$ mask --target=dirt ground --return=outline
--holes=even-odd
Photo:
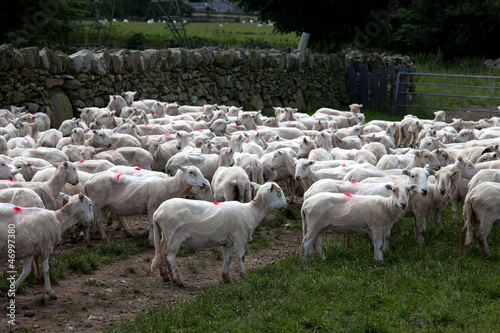
[[[221,281],[220,274],[222,267],[222,259],[217,257],[211,249],[199,249],[196,253],[177,258],[179,276],[187,287],[179,289],[170,282],[164,282],[157,272],[150,272],[150,262],[154,255],[154,248],[102,267],[90,275],[71,274],[66,278],[59,281],[58,285],[53,285],[53,289],[59,299],[55,301],[46,299],[46,304],[41,305],[40,300],[45,293],[42,285],[27,289],[21,294],[16,295],[16,326],[7,325],[6,298],[2,310],[2,321],[0,325],[0,331],[14,330],[20,331],[24,328],[30,328],[38,331],[69,332],[100,332],[112,325],[119,326],[125,321],[134,319],[138,313],[148,308],[166,304],[173,306],[186,300],[196,299],[200,292]],[[245,262],[250,275],[253,268],[274,264],[282,258],[298,255],[302,231],[289,225],[285,225],[279,229],[271,232],[280,232],[280,236],[274,244],[257,252],[247,252]],[[56,258],[70,253],[79,247],[85,247],[83,243],[72,244],[68,237],[57,247],[52,258]],[[131,229],[136,232],[144,232],[147,227],[147,220],[145,216],[129,222]],[[233,255],[230,267],[231,279],[239,279],[237,259]],[[111,240],[126,239],[122,231],[108,229]],[[263,223],[275,216],[276,211],[268,213]],[[287,206],[295,209],[300,208],[300,204]],[[35,314],[31,317],[25,316],[30,312]]]

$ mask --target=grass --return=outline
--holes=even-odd
[[[405,219],[402,232],[393,235],[390,250],[384,253],[385,264],[374,264],[372,250],[363,236],[355,237],[353,250],[347,250],[342,237],[334,238],[324,244],[326,259],[323,263],[310,256],[305,264],[300,263],[295,255],[274,265],[252,270],[247,279],[239,279],[229,284],[216,285],[202,293],[196,301],[187,301],[177,308],[159,307],[139,315],[135,321],[126,323],[121,328],[110,328],[107,332],[230,332],[300,332],[313,331],[336,332],[411,332],[416,331],[449,332],[495,332],[500,324],[500,287],[498,283],[500,254],[500,233],[498,228],[490,233],[489,240],[493,255],[487,259],[483,258],[478,245],[474,243],[464,255],[458,248],[461,225],[451,222],[451,212],[446,210],[440,236],[435,236],[432,229],[426,239],[426,246],[422,248],[415,247],[412,221]]]
[[[444,78],[446,84],[443,88],[443,76],[414,76],[416,86],[410,86],[415,89],[415,93],[435,94],[440,96],[418,95],[413,95],[409,104],[421,106],[430,107],[430,109],[424,108],[416,108],[408,107],[407,112],[417,115],[423,118],[433,118],[433,112],[437,110],[449,108],[473,110],[489,110],[492,102],[492,88],[495,81],[491,78],[451,77]],[[487,72],[484,63],[484,59],[477,58],[471,59],[466,59],[459,62],[444,61],[428,55],[418,54],[416,57],[416,72],[421,73],[444,74],[480,76],[491,76],[492,74]],[[493,111],[499,112],[496,107],[500,102],[500,89],[497,88],[493,94]],[[444,95],[458,95],[458,97],[448,96],[441,97],[442,93]]]
[[[68,273],[90,274],[101,266],[111,263],[117,260],[129,257],[129,256],[146,250],[150,248],[147,237],[147,232],[133,237],[125,241],[120,241],[108,243],[96,246],[90,249],[86,248],[78,248],[70,254],[59,259],[50,261],[50,279],[53,284],[57,284],[57,281],[66,277]],[[0,282],[0,298],[6,294],[8,289],[7,274],[5,272],[4,277]],[[20,293],[22,289],[33,285],[34,273],[33,271],[26,279],[20,287]],[[86,284],[91,285],[100,283],[90,278]],[[18,272],[17,276],[19,276],[23,268],[18,266]]]
[[[219,22],[191,22],[185,26],[187,36],[190,40],[192,48],[207,46],[214,46],[222,44],[229,48],[253,48],[257,47],[264,48],[278,48],[297,47],[299,38],[292,34],[281,34],[272,32],[274,28],[265,24],[258,29],[257,23],[223,22],[222,20]],[[174,41],[174,34],[162,23],[148,24],[145,22],[132,22],[128,23],[118,22],[113,22],[112,29],[108,46],[118,48],[125,47],[127,38],[136,33],[143,33],[147,39],[146,48],[156,48],[177,47]],[[78,44],[83,44],[86,37],[82,34],[76,37],[72,42]],[[92,45],[97,42],[97,38],[96,34],[90,34],[87,42]],[[107,41],[103,38],[103,42]]]

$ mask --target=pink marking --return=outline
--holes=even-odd
[[[142,102],[144,102],[144,100],[139,100]]]
[[[23,138],[27,141],[30,141],[26,138]]]
[[[395,180],[399,180],[397,178],[393,177],[391,177],[391,179]]]
[[[135,170],[141,170],[141,168],[137,167],[136,166]]]
[[[12,180],[8,180],[11,182],[16,182],[18,181]]]
[[[34,147],[33,149],[38,149],[38,147]]]
[[[173,123],[172,121],[171,125],[175,125],[174,121]]]
[[[349,127],[345,127],[345,129],[349,129]]]
[[[119,173],[116,177],[117,180],[119,180],[119,178],[123,175],[125,175],[123,173]]]
[[[111,135],[110,136],[114,134],[115,133],[110,133],[107,135]]]
[[[219,205],[222,203],[218,202],[213,202],[214,205]]]
[[[84,163],[84,160],[82,160],[77,163]]]
[[[171,136],[171,134],[165,134],[165,136]]]
[[[343,194],[346,196],[352,198],[353,196],[353,195],[346,193]]]
[[[346,167],[346,164],[343,164],[340,166],[345,167]]]
[[[252,130],[255,131],[259,131],[256,129]]]
[[[117,151],[117,149],[113,149],[112,151]]]
[[[144,124],[144,126],[148,126],[150,124]]]
[[[20,207],[16,206],[12,208],[18,213],[16,214],[18,214],[22,212],[22,209]]]
[[[447,129],[443,128],[443,131],[447,131]]]
[[[351,180],[351,184],[357,185],[357,183],[356,182],[352,182]]]
[[[203,132],[203,130],[199,130],[199,132]]]

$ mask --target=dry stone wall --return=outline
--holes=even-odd
[[[184,48],[140,51],[128,49],[92,51],[84,49],[70,55],[48,49],[29,48],[15,49],[11,44],[0,45],[0,107],[8,108],[12,105],[26,105],[30,112],[47,112],[56,128],[64,119],[72,118],[79,108],[94,106],[106,107],[110,95],[128,91],[136,91],[139,99],[154,99],[191,105],[202,105],[208,103],[242,106],[247,110],[271,111],[273,106],[285,106],[296,107],[302,110],[313,110],[319,107],[338,107],[349,103],[346,75],[346,68],[353,65],[350,60],[331,54],[318,54],[303,52],[290,54],[274,50],[225,50],[212,47],[190,50]]]

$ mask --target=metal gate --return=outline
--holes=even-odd
[[[490,118],[495,113],[500,113],[500,77],[496,76],[483,76],[440,74],[405,72],[397,72],[396,89],[394,96],[393,106],[395,114],[406,114],[408,109],[420,109],[451,110],[477,112],[488,112]]]

